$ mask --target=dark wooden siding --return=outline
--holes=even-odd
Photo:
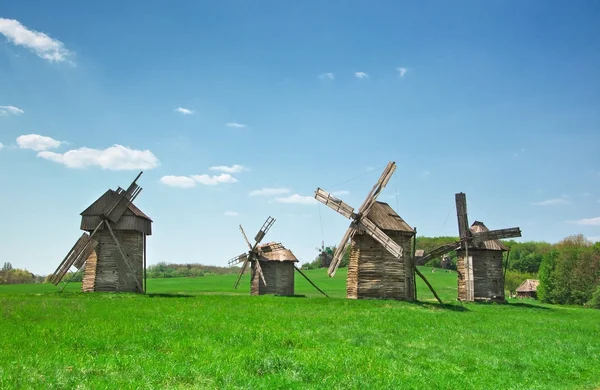
[[[347,297],[353,299],[377,298],[382,299],[413,300],[414,296],[412,264],[412,243],[410,235],[386,230],[386,234],[403,248],[403,254],[400,258],[396,258],[387,251],[377,242],[367,234],[356,234],[353,240],[348,268],[347,287]]]
[[[470,249],[467,254],[472,257],[473,269],[473,301],[485,301],[489,300],[496,301],[504,301],[505,299],[503,288],[504,282],[502,263],[503,257],[503,252],[494,250],[482,250]],[[465,259],[465,251],[459,250],[457,253],[458,291],[458,299],[466,301],[468,296],[467,291]]]
[[[85,284],[81,286],[87,291],[140,292],[137,287],[135,281],[127,277],[127,272],[123,272],[126,267],[116,246],[108,230],[100,230],[95,236],[99,243],[95,252],[97,258],[94,272],[91,266],[89,272],[86,264]],[[143,280],[143,233],[134,231],[119,231],[115,230],[114,232],[123,250],[129,257],[129,264],[131,264],[135,275],[141,284]]]
[[[149,236],[152,232],[151,227],[151,221],[144,218],[133,215],[130,210],[127,210],[125,214],[120,218],[117,224],[110,224],[114,231],[115,230],[126,231],[124,230],[136,231],[144,233]],[[101,220],[101,217],[96,215],[92,215],[88,216],[82,216],[80,229],[91,232],[97,227]],[[100,230],[107,230],[106,226],[102,226]]]
[[[275,294],[285,296],[289,296],[294,295],[294,267],[293,262],[265,261],[260,263],[264,278],[267,284],[265,285],[256,270],[255,262],[252,262],[251,287],[251,294],[254,295]]]

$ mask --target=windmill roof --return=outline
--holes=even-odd
[[[288,249],[284,247],[279,243],[270,242],[268,243],[262,244],[257,247],[259,249],[260,257],[260,261],[296,262],[299,262],[295,255]],[[279,244],[279,248],[271,251],[264,252],[260,251],[261,248],[267,246],[276,245],[274,244]]]
[[[518,292],[528,292],[537,291],[537,288],[539,284],[539,280],[529,279],[528,279],[521,283],[521,285],[515,290]]]
[[[118,195],[115,190],[109,189],[79,215],[84,216],[97,216],[101,215],[103,211],[107,204],[114,202],[118,199]],[[153,222],[151,218],[144,213],[136,206],[131,202],[128,206],[128,210],[134,215],[148,220],[151,222]]]
[[[415,257],[423,257],[425,251],[421,249],[417,249],[419,250],[415,250]]]
[[[376,226],[382,230],[393,231],[398,231],[414,233],[414,229],[410,226],[385,202],[376,201],[369,212],[368,217]]]
[[[468,248],[477,249],[482,249],[502,251],[506,251],[509,249],[499,240],[487,240],[489,241],[484,241],[478,244],[470,243]],[[474,221],[469,230],[473,233],[487,232],[489,230],[484,223],[479,221]]]

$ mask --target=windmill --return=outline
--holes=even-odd
[[[146,236],[151,234],[151,220],[132,203],[143,189],[135,183],[144,172],[140,172],[126,190],[120,187],[115,191],[110,189],[106,192],[95,202],[81,213],[82,217],[81,229],[85,231],[68,253],[49,279],[54,285],[58,285],[70,268],[74,265],[79,271],[85,268],[84,281],[81,288],[85,291],[125,291],[144,292],[143,273],[145,269],[145,250]]]
[[[274,242],[260,244],[263,239],[274,223],[275,219],[269,216],[256,235],[254,239],[255,242],[253,246],[248,239],[241,224],[239,227],[249,249],[249,251],[233,258],[227,262],[231,266],[243,263],[240,272],[234,284],[234,288],[238,288],[241,278],[249,264],[251,264],[251,295],[275,294],[286,296],[294,295],[294,271],[298,271],[314,287],[325,296],[328,296],[321,290],[298,268],[295,265],[298,261],[294,254],[280,243]]]
[[[239,225],[240,230],[249,248],[248,252],[235,257],[227,262],[231,266],[243,262],[239,275],[234,284],[234,288],[238,288],[241,278],[249,263],[256,264],[256,273],[262,280],[266,286],[266,282],[261,267],[260,262],[256,261],[260,255],[260,252],[258,246],[262,240],[275,222],[275,219],[269,216],[264,223],[254,238],[255,242],[254,245],[251,245],[242,226]]]
[[[319,252],[318,258],[319,256],[320,262],[320,266],[324,268],[325,267],[329,267],[331,263],[333,257],[333,253],[332,253],[330,248],[324,246],[324,241],[322,241],[322,244],[320,248],[318,247],[314,248]]]
[[[502,252],[508,249],[498,240],[506,238],[522,237],[520,227],[494,230],[489,230],[482,222],[476,221],[469,227],[467,215],[467,207],[466,196],[463,192],[455,194],[455,198],[459,236],[459,240],[436,248],[423,257],[423,261],[426,262],[431,259],[456,249],[458,255],[457,270],[459,275],[458,282],[458,289],[459,299],[467,301],[488,300],[504,301],[504,276],[502,270]]]
[[[363,202],[357,212],[349,205],[319,187],[315,192],[315,198],[352,221],[337,247],[327,272],[330,277],[334,277],[348,246],[352,246],[348,267],[347,288],[347,297],[356,299],[361,298],[385,298],[413,300],[415,296],[414,285],[414,270],[424,279],[414,266],[412,256],[411,241],[416,232],[386,203],[376,200],[391,178],[396,168],[395,162],[389,162],[380,177]]]

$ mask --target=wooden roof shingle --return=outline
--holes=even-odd
[[[528,279],[521,283],[521,285],[515,290],[518,292],[532,292],[537,291],[537,288],[539,284],[539,280],[529,279]]]
[[[114,202],[119,198],[115,190],[109,189],[79,215],[84,216],[97,216],[101,215],[106,205],[112,202]],[[128,211],[134,215],[148,220],[151,222],[153,222],[151,218],[144,213],[136,206],[132,203],[129,203],[128,207]]]
[[[367,216],[379,229],[386,231],[397,231],[410,233],[414,233],[414,229],[410,226],[385,202],[376,201]]]

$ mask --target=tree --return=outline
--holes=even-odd
[[[12,264],[9,262],[5,262],[3,265],[2,270],[3,272],[7,272],[13,269]]]

